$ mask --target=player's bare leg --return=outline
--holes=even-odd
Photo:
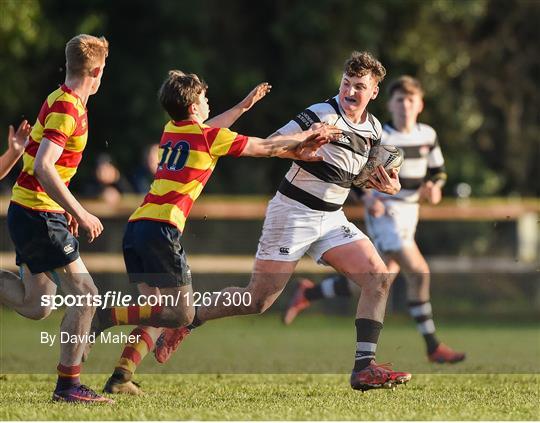
[[[211,306],[202,306],[197,309],[197,319],[201,322],[229,316],[254,314],[263,313],[272,305],[282,292],[295,269],[298,261],[284,261],[264,260],[256,259],[251,277],[250,283],[246,287],[242,288],[236,287],[226,288],[220,293],[238,293],[240,294],[249,293],[252,300],[248,303],[237,306],[226,304],[226,295],[213,296]]]
[[[393,371],[387,366],[375,364],[375,353],[380,332],[382,328],[387,300],[391,282],[386,266],[369,240],[363,239],[328,250],[322,257],[324,261],[359,285],[362,291],[358,304],[355,323],[357,335],[355,362],[351,377],[351,385],[353,389],[364,390],[386,387],[390,388],[396,385],[408,382],[412,378],[410,373]]]
[[[166,330],[159,339],[156,347],[155,354],[159,362],[167,361],[183,340],[189,334],[191,330],[199,326],[206,321],[229,316],[255,314],[262,313],[270,307],[282,292],[295,269],[297,261],[288,262],[284,261],[262,260],[256,259],[250,282],[247,287],[229,287],[212,296],[210,306],[197,307],[195,318],[189,326],[172,330]],[[237,306],[231,303],[230,298],[235,294],[246,298],[245,293],[249,294],[250,301],[242,302]]]
[[[90,294],[92,296],[97,295],[98,291],[82,260],[79,258],[65,267],[54,270],[59,278],[62,291],[67,295],[74,295],[74,296]],[[79,336],[89,334],[90,325],[96,308],[85,302],[80,306],[66,307],[66,311],[61,324],[61,331],[69,334]],[[60,350],[60,363],[67,366],[80,365],[85,343],[77,342],[61,343]]]
[[[400,251],[394,252],[389,252],[385,254],[385,260],[388,266],[396,264],[404,273],[407,283],[407,299],[410,301],[429,301],[430,295],[430,270],[428,265],[415,242],[412,246],[403,247]]]
[[[465,354],[461,352],[457,352],[440,342],[435,335],[436,330],[434,325],[430,300],[430,269],[425,259],[421,253],[416,243],[403,248],[399,251],[386,254],[386,263],[397,263],[403,271],[407,284],[407,296],[410,314],[417,323],[417,328],[424,338],[426,344],[428,357],[430,361],[440,363],[455,363],[465,359]]]
[[[364,239],[358,241],[332,248],[323,255],[323,260],[330,265],[337,271],[356,283],[362,290],[358,305],[356,317],[361,318],[372,319],[382,323],[384,319],[386,303],[390,286],[389,279],[386,266],[369,240]]]
[[[320,284],[315,284],[309,279],[303,278],[298,281],[295,291],[287,307],[283,316],[283,323],[287,325],[291,324],[299,314],[310,306],[315,301],[337,297],[359,297],[361,292],[360,286],[352,280],[341,274],[336,274],[325,278]],[[400,270],[399,264],[394,259],[390,259],[386,262],[388,273],[388,278],[391,284],[392,284]]]
[[[80,378],[82,355],[86,342],[81,341],[82,337],[87,336],[95,309],[93,305],[84,301],[80,304],[66,307],[66,311],[60,326],[61,333],[66,333],[69,337],[69,341],[60,343],[60,358],[58,368],[58,381],[53,396],[53,400],[71,401],[78,398],[82,398],[86,401],[109,403],[114,402],[96,393],[80,383]],[[60,286],[64,294],[76,296],[96,296],[99,292],[80,257],[79,258],[71,263],[54,271],[59,280]]]
[[[25,317],[35,320],[40,320],[45,318],[51,313],[51,307],[41,305],[42,296],[46,295],[48,296],[56,294],[57,288],[53,281],[44,273],[33,275],[25,265],[23,268],[23,277],[22,281],[16,274],[6,271],[1,270],[0,281],[0,303],[9,307]]]

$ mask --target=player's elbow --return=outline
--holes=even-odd
[[[33,172],[35,177],[41,182],[42,180],[47,178],[49,167],[45,162],[38,160],[36,160],[33,167]]]

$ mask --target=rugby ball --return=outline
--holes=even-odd
[[[379,165],[382,165],[388,173],[395,168],[399,171],[403,163],[403,154],[400,149],[392,145],[377,145],[370,152],[370,156],[368,160],[357,177],[353,181],[354,186],[362,187],[367,182],[369,177]]]

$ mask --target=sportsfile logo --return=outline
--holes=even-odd
[[[65,295],[55,294],[45,294],[41,296],[40,304],[44,307],[48,307],[54,310],[63,307],[98,307],[104,309],[111,307],[146,306],[169,306],[176,307],[182,302],[186,302],[186,295],[179,291],[176,295],[142,295],[134,296],[117,291],[107,291],[102,294],[69,294]]]

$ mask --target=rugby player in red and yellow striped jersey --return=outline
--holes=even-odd
[[[60,155],[54,166],[63,183],[67,186],[74,175],[81,160],[83,151],[86,145],[88,133],[87,111],[82,99],[72,90],[64,84],[49,95],[42,106],[31,133],[23,155],[23,168],[13,189],[12,202],[32,210],[50,212],[64,213],[64,209],[49,196],[34,174],[34,169],[37,153],[43,138],[62,148]]]
[[[56,293],[57,285],[61,286],[65,294],[76,295],[94,295],[98,291],[78,254],[77,227],[87,232],[90,242],[104,230],[99,219],[86,211],[70,192],[67,185],[76,172],[87,140],[88,127],[86,105],[88,98],[98,91],[108,51],[108,43],[105,39],[83,34],[71,39],[66,45],[66,76],[65,83],[49,95],[44,103],[31,133],[23,155],[23,169],[16,182],[8,212],[8,224],[10,235],[15,246],[17,263],[20,267],[23,283],[11,280],[3,284],[0,291],[0,301],[14,309],[22,315],[32,319],[42,319],[50,314],[50,307],[42,304],[42,298]],[[53,400],[69,402],[113,402],[81,384],[79,377],[85,341],[74,342],[61,342],[57,384],[53,396]],[[90,304],[67,307],[60,331],[71,339],[83,339],[88,332],[94,310]]]
[[[200,194],[211,175],[220,157],[226,155],[238,157],[247,143],[248,137],[234,133],[226,128],[213,128],[192,120],[184,121],[171,121],[166,124],[160,143],[159,153],[159,165],[152,184],[141,206],[132,215],[128,221],[148,220],[167,223],[176,227],[179,231],[183,231],[186,219],[194,202]]]
[[[141,359],[161,332],[160,327],[179,327],[191,322],[194,317],[193,305],[190,300],[192,291],[190,270],[180,240],[189,212],[211,175],[220,157],[225,156],[247,156],[292,158],[307,161],[317,161],[322,159],[316,153],[319,147],[338,135],[338,131],[328,128],[324,134],[310,131],[292,136],[277,136],[264,139],[240,135],[228,129],[236,119],[269,91],[270,86],[265,83],[258,86],[238,105],[204,124],[210,114],[206,94],[207,85],[194,74],[185,74],[180,71],[171,71],[160,89],[159,96],[161,104],[171,117],[171,121],[166,124],[160,143],[160,160],[154,181],[142,204],[130,217],[123,240],[124,259],[131,282],[138,284],[139,292],[143,295],[171,295],[181,300],[176,306],[132,306],[98,310],[93,322],[93,329],[97,332],[111,326],[130,324],[147,324],[138,328],[132,335],[145,334],[139,343],[126,346],[119,363],[104,389],[107,393],[125,392],[137,395],[141,391],[131,380],[131,376]]]

